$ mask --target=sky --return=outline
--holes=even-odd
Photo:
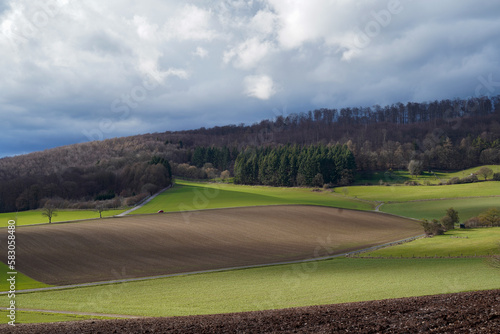
[[[250,124],[265,119],[322,108],[334,108],[381,105],[410,101],[419,102],[450,98],[500,94],[500,19],[500,2],[487,0],[354,1],[342,0],[224,0],[220,1],[126,0],[4,0],[0,4],[0,157],[22,154],[68,144],[146,133],[182,130],[231,124]]]

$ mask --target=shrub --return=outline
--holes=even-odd
[[[486,226],[500,226],[500,210],[495,208],[492,208],[481,214],[478,217],[479,220],[481,225]]]
[[[423,165],[422,161],[416,160],[411,160],[408,165],[408,170],[410,174],[414,176],[419,175],[420,175],[423,169]]]
[[[451,217],[447,216],[443,216],[441,219],[441,224],[442,226],[446,231],[454,229],[454,223]]]
[[[448,208],[446,211],[446,216],[450,218],[452,223],[454,224],[458,224],[460,220],[459,217],[458,212],[453,208]]]
[[[452,178],[448,180],[446,184],[448,185],[457,184],[461,183],[461,182],[460,178],[456,177],[452,177]]]
[[[465,227],[469,228],[473,228],[479,226],[480,224],[479,218],[477,217],[471,217],[464,223]]]
[[[225,171],[221,172],[220,178],[224,181],[228,180],[230,177],[230,172],[227,170],[223,170]]]
[[[494,173],[493,176],[492,180],[493,179],[495,181],[500,181],[500,172],[496,173]]]
[[[424,219],[421,223],[424,229],[424,231],[427,236],[440,235],[444,234],[445,230],[441,224],[438,220],[434,219],[431,221]]]
[[[116,197],[112,200],[108,202],[110,203],[105,203],[105,207],[108,208],[118,208],[122,206],[122,198],[118,197]]]
[[[137,195],[127,198],[125,201],[125,205],[128,206],[133,206],[135,205],[144,199],[148,196],[148,195],[144,193],[142,194]]]
[[[354,181],[355,178],[354,175],[354,170],[346,168],[347,169],[343,169],[340,173],[341,179],[340,177],[339,185],[344,185],[342,186],[349,185]]]
[[[478,182],[478,178],[477,175],[473,174],[470,175],[461,179],[460,182],[461,183],[471,183]]]
[[[455,224],[459,224],[459,216],[457,211],[452,208],[450,208],[446,210],[446,215],[440,219],[442,220],[440,221],[442,226],[446,231],[451,230],[455,228]]]
[[[316,187],[320,187],[323,186],[324,182],[324,179],[322,174],[321,173],[317,173],[313,179],[312,181],[312,185]]]
[[[334,184],[330,183],[326,183],[323,185],[323,189],[327,190],[328,189],[334,188]]]
[[[405,181],[404,185],[409,186],[417,186],[422,185],[419,182],[415,181]]]

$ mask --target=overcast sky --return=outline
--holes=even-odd
[[[368,106],[413,101],[500,94],[500,2],[488,0],[470,1],[460,0],[420,1],[281,0],[225,1],[121,0],[9,0],[0,2],[0,156],[19,154],[67,144],[128,135],[244,123],[248,124],[279,115],[325,107]]]

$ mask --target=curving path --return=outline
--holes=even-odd
[[[171,185],[169,185],[169,186],[161,190],[155,194],[149,197],[144,200],[138,205],[134,207],[115,216],[116,217],[121,217],[125,216],[134,211],[139,209],[148,203],[152,200],[157,196],[167,190],[173,186]]]
[[[375,211],[380,212],[380,208],[386,203],[382,202],[380,203],[376,206]]]

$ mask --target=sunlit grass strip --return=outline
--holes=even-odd
[[[235,312],[361,301],[500,288],[500,270],[488,264],[487,260],[480,258],[451,259],[354,259],[339,258],[332,260],[203,274],[84,288],[23,294],[18,296],[19,308],[52,309],[83,312],[95,312],[109,314],[123,314],[147,316],[173,316]],[[5,303],[5,296],[0,296],[0,303]]]
[[[375,251],[361,254],[360,256],[387,257],[431,257],[435,256],[439,257],[480,256],[490,255],[500,253],[500,226],[493,228],[461,229],[448,231],[443,235],[435,236],[431,238],[422,238],[405,244],[389,247]]]
[[[287,188],[256,186],[251,186],[184,181],[178,180],[173,188],[161,194],[143,207],[133,212],[133,214],[156,213],[159,209],[167,212],[221,208],[286,204],[309,205],[318,205],[361,210],[373,210],[373,204],[360,201],[333,193],[329,190],[314,191],[310,188]]]
[[[476,216],[492,207],[496,207],[500,208],[500,197],[484,197],[480,198],[459,199],[441,200],[435,200],[411,202],[383,204],[380,210],[384,212],[417,219],[438,219],[445,215],[446,209],[452,207],[459,212],[460,221],[463,222],[472,217]]]
[[[29,210],[31,211],[26,211],[14,213],[0,213],[0,227],[6,227],[9,219],[17,220],[17,226],[36,224],[48,223],[47,217],[42,216],[42,210]],[[52,223],[59,222],[86,219],[95,219],[99,218],[99,213],[91,210],[61,210],[56,211],[57,215],[52,218]],[[103,217],[110,217],[119,214],[125,210],[109,210],[101,212]]]
[[[345,194],[350,197],[372,201],[391,202],[402,202],[418,200],[443,199],[466,198],[477,197],[496,196],[500,195],[500,181],[490,182],[480,182],[468,184],[447,185],[439,186],[355,186],[347,187],[345,191],[343,188],[336,188],[335,192],[339,194]]]
[[[495,173],[500,171],[500,165],[485,165],[455,172],[427,171],[423,171],[422,175],[413,176],[406,170],[395,170],[391,172],[387,171],[369,172],[360,172],[356,180],[356,184],[363,184],[370,183],[376,185],[380,182],[395,183],[403,184],[406,181],[415,181],[424,184],[438,184],[441,182],[446,182],[453,177],[464,178],[478,171],[482,167],[488,167]],[[483,180],[483,176],[479,176],[478,179]]]
[[[17,271],[16,280],[16,290],[30,289],[48,287],[51,286],[37,281]],[[0,263],[0,273],[2,273],[2,278],[6,278],[6,273],[11,271],[7,265],[1,262]],[[2,279],[0,282],[0,291],[9,291],[10,283],[5,280],[7,279]]]

